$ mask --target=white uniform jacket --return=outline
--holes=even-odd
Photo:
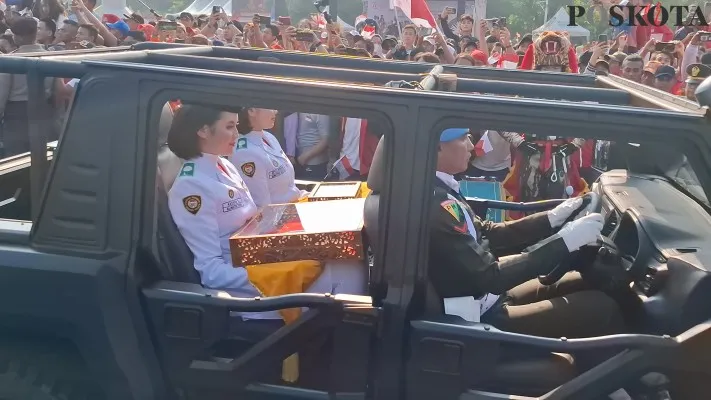
[[[229,237],[257,213],[257,208],[245,184],[232,164],[226,160],[211,154],[204,154],[200,157],[186,161],[168,194],[170,212],[181,234],[194,255],[194,266],[200,274],[202,284],[208,288],[243,290],[245,296],[259,295],[249,282],[245,269],[233,267],[229,245]]]
[[[247,187],[234,166],[230,162],[214,155],[204,153],[201,157],[184,162],[180,172],[168,194],[170,212],[180,232],[194,256],[194,267],[200,273],[202,285],[209,288],[224,290],[237,297],[254,297],[261,295],[250,283],[246,269],[233,267],[228,239],[257,213],[257,208]],[[327,292],[357,294],[364,294],[366,286],[366,271],[357,263],[341,261],[326,263],[323,273],[309,288],[309,292],[323,293]],[[242,314],[247,319],[280,319],[278,312]]]
[[[294,168],[291,162],[283,151],[277,139],[270,133],[266,131],[254,131],[244,135],[240,135],[233,154],[230,160],[237,168],[248,187],[256,204],[260,207],[271,204],[288,203],[298,200],[303,194],[295,185],[295,175]]]

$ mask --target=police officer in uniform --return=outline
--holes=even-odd
[[[711,67],[707,65],[698,63],[694,63],[687,66],[686,71],[687,76],[686,83],[685,94],[686,98],[693,101],[697,101],[695,94],[696,88],[697,90],[699,84],[704,81],[707,77],[711,76]]]
[[[466,129],[448,129],[441,133],[431,219],[431,231],[429,276],[434,289],[444,301],[445,309],[456,299],[470,299],[470,307],[477,307],[476,317],[503,330],[548,337],[582,337],[618,333],[626,330],[617,303],[602,292],[591,290],[578,273],[569,273],[554,285],[548,286],[541,285],[536,278],[541,275],[546,275],[571,252],[596,241],[603,226],[603,217],[596,213],[585,215],[587,210],[583,210],[575,220],[564,225],[565,221],[582,206],[582,198],[570,198],[553,210],[532,215],[514,222],[494,223],[478,219],[459,191],[459,185],[453,176],[466,170],[473,145]],[[527,246],[523,252],[515,253]]]
[[[258,207],[274,204],[295,202],[307,194],[296,187],[295,182],[295,173],[293,165],[282,149],[278,140],[267,129],[273,128],[275,122],[276,112],[271,110],[252,108],[245,108],[240,112],[238,129],[240,133],[234,152],[231,156],[232,163],[238,167],[239,173],[246,183]]]
[[[238,140],[237,125],[238,114],[195,105],[183,105],[176,113],[168,138],[168,147],[179,157],[185,160],[180,172],[168,194],[170,212],[180,232],[194,256],[194,267],[200,274],[202,284],[206,287],[226,290],[238,297],[260,297],[260,293],[251,283],[246,269],[233,266],[228,239],[257,213],[258,209],[247,186],[232,163],[221,157],[231,155]],[[309,292],[323,293],[330,292],[354,294],[363,294],[366,289],[366,269],[345,263],[327,262],[315,282],[308,288]],[[249,313],[248,319],[281,319],[279,312]]]

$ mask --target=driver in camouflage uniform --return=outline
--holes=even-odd
[[[515,222],[495,223],[478,219],[459,191],[459,185],[453,176],[466,170],[473,146],[466,129],[446,129],[440,139],[431,223],[429,278],[439,296],[444,299],[446,313],[448,304],[454,298],[467,299],[472,307],[479,307],[480,320],[503,330],[548,337],[577,337],[596,336],[624,332],[624,323],[616,302],[602,292],[589,289],[578,273],[568,273],[555,284],[544,286],[535,279],[540,275],[548,275],[559,263],[565,263],[571,253],[588,244],[595,243],[603,225],[603,218],[600,214],[581,211],[575,220],[565,223],[583,205],[582,198],[570,198],[554,209],[529,216]]]

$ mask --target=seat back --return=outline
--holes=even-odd
[[[183,282],[200,283],[200,277],[193,265],[194,257],[179,231],[171,215],[168,203],[168,194],[182,166],[183,161],[172,152],[166,144],[173,117],[173,112],[167,103],[162,111],[159,126],[159,142],[156,190],[157,214],[157,249],[160,258],[172,275],[171,279]]]
[[[386,138],[382,135],[375,150],[368,177],[367,184],[371,192],[365,200],[364,213],[364,223],[365,231],[374,254],[379,250],[375,247],[379,244],[380,231],[379,220],[379,211],[380,193],[384,185],[384,178],[386,143]],[[423,305],[425,314],[440,315],[444,314],[443,304],[442,300],[437,294],[428,277],[425,288],[425,301]],[[382,277],[383,268],[373,265],[371,275]]]
[[[158,166],[162,182],[166,192],[169,192],[182,166],[183,160],[177,157],[167,146],[167,140],[173,120],[173,112],[169,104],[166,104],[162,110],[159,125],[158,142],[159,146],[158,155]]]

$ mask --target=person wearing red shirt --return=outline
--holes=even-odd
[[[280,36],[279,28],[273,25],[267,25],[264,29],[262,33],[262,37],[264,42],[270,49],[277,50],[283,50],[284,48],[279,44],[279,40]]]

